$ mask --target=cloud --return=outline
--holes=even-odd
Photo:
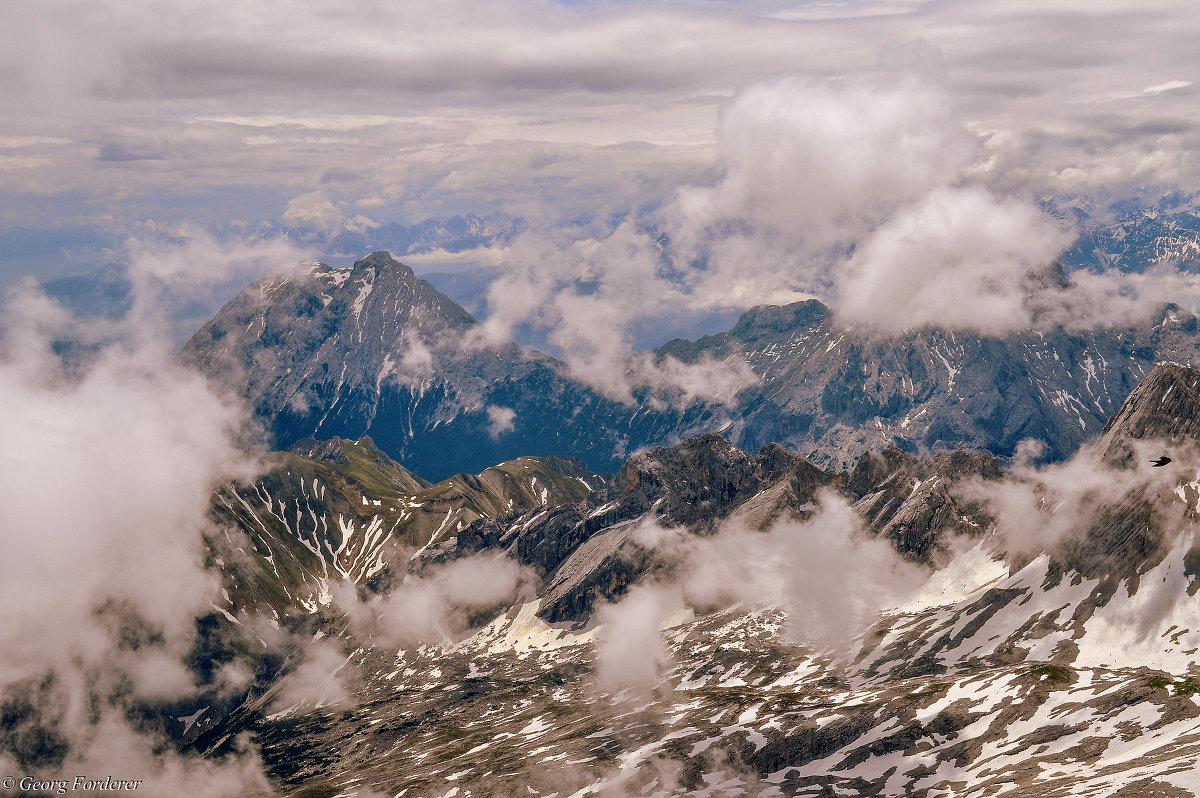
[[[362,232],[379,224],[361,214],[349,219],[322,191],[313,191],[293,198],[287,204],[282,219],[286,224],[299,226],[326,233],[335,233],[345,230],[352,232]]]
[[[1106,465],[1089,446],[1081,450],[1068,461],[1039,468],[1019,457],[1005,480],[966,486],[966,495],[986,502],[997,521],[996,530],[1011,555],[1030,557],[1052,549],[1069,536],[1083,531],[1096,508],[1102,501],[1118,498],[1131,484],[1128,476]],[[1032,452],[1027,446],[1018,450],[1018,455]]]
[[[124,338],[73,368],[64,365],[51,347],[64,319],[38,297],[19,294],[6,304],[0,363],[0,433],[6,440],[0,498],[6,509],[6,555],[0,565],[0,600],[13,609],[0,626],[0,689],[8,696],[22,682],[54,674],[53,691],[65,709],[61,717],[44,719],[64,743],[66,765],[103,764],[105,772],[133,761],[154,784],[168,771],[176,771],[181,783],[204,782],[203,773],[221,770],[217,765],[187,764],[168,755],[154,757],[158,743],[124,727],[122,703],[180,698],[194,690],[191,676],[181,664],[194,635],[193,618],[206,612],[215,590],[214,579],[201,569],[201,534],[206,528],[210,490],[216,481],[245,471],[245,462],[235,445],[241,421],[238,411],[209,392],[203,380],[163,360],[161,348]],[[105,708],[90,719],[85,708],[91,700],[100,700]],[[100,699],[123,682],[122,699]],[[48,770],[61,763],[52,761],[39,763]],[[251,783],[262,786],[261,772]]]
[[[681,189],[660,216],[669,243],[666,255],[683,300],[696,307],[786,302],[814,294],[832,305],[840,320],[890,334],[930,326],[998,336],[1029,327],[1065,326],[1074,329],[1132,324],[1150,317],[1160,301],[1194,301],[1196,280],[1170,266],[1158,266],[1142,276],[1116,272],[1076,274],[1063,286],[1050,269],[1078,231],[1046,214],[1026,191],[1005,191],[1006,178],[988,138],[962,124],[939,69],[899,60],[896,75],[829,80],[793,79],[758,84],[731,100],[718,127],[718,180]],[[1126,176],[1141,173],[1148,160],[1124,166]]]
[[[882,610],[899,605],[917,595],[928,579],[927,570],[903,559],[887,541],[871,536],[854,510],[835,491],[825,490],[818,498],[818,511],[807,521],[783,520],[765,532],[749,529],[735,521],[727,521],[715,536],[697,537],[682,529],[665,529],[647,521],[634,533],[639,543],[654,551],[667,565],[658,575],[636,586],[617,605],[600,608],[596,617],[602,625],[597,642],[598,679],[608,689],[655,684],[668,660],[660,632],[664,620],[682,606],[704,613],[737,604],[782,606],[788,615],[787,635],[792,639],[837,652],[845,651]]]
[[[488,434],[494,439],[498,439],[502,433],[510,432],[514,429],[516,414],[512,408],[496,406],[487,406],[486,411],[489,419]]]
[[[635,390],[646,389],[661,401],[674,402],[701,399],[729,403],[738,391],[758,381],[747,365],[739,359],[685,363],[675,358],[638,357],[632,360],[636,328],[645,322],[669,317],[674,308],[689,308],[692,299],[653,234],[629,220],[615,226],[571,227],[525,232],[499,250],[507,268],[487,289],[487,318],[472,335],[468,345],[494,345],[508,340],[521,324],[541,330],[554,348],[552,353],[565,359],[572,376],[618,400],[631,401]]]
[[[1174,80],[1150,86],[1142,90],[1142,94],[1149,95],[1153,95],[1188,87],[1193,85],[1191,81],[1181,80]]]
[[[1152,318],[1162,311],[1164,303],[1173,303],[1193,311],[1200,311],[1200,275],[1180,271],[1174,263],[1160,263],[1147,268],[1144,272],[1125,274],[1113,269],[1098,273],[1081,271],[1070,273],[1070,286],[1046,288],[1028,302],[1036,316],[1037,326],[1061,325],[1069,329],[1088,329],[1103,326],[1113,327],[1132,326]]]
[[[165,156],[158,153],[133,151],[115,142],[107,142],[100,147],[96,160],[106,162],[126,162],[146,160],[164,160]]]
[[[350,663],[351,657],[342,651],[339,639],[322,638],[302,640],[302,655],[298,665],[281,680],[278,691],[272,699],[271,706],[275,712],[284,712],[299,706],[310,708],[341,708],[353,705],[354,701],[353,691],[358,682],[359,675],[355,667]]]
[[[940,186],[875,229],[857,248],[838,280],[836,309],[848,321],[894,333],[929,326],[1000,335],[1033,324],[1032,309],[1027,301],[1031,272],[1045,270],[1070,242],[1070,235],[1031,202],[998,197],[983,188]]]
[[[267,787],[253,751],[212,763],[178,756],[155,733],[130,727],[125,717],[140,701],[155,705],[194,697],[198,678],[182,664],[195,643],[195,618],[208,613],[217,589],[216,577],[203,569],[203,534],[210,530],[209,511],[212,489],[216,483],[253,474],[254,464],[241,448],[248,427],[240,406],[212,393],[203,377],[176,364],[161,314],[150,311],[159,295],[220,280],[246,266],[237,253],[261,255],[263,250],[229,244],[222,250],[229,258],[197,262],[197,249],[132,247],[130,271],[139,311],[115,321],[81,323],[29,283],[7,297],[0,329],[0,434],[7,442],[0,457],[0,500],[6,508],[6,556],[0,560],[0,601],[12,609],[0,625],[0,690],[5,702],[28,693],[30,685],[43,684],[45,694],[22,723],[29,727],[0,746],[0,755],[27,762],[38,757],[19,742],[42,734],[55,741],[54,755],[35,764],[46,771],[137,773],[158,792],[212,795]],[[222,683],[241,678],[235,668],[222,671]]]
[[[186,342],[197,329],[248,284],[267,274],[289,275],[297,273],[312,254],[286,237],[266,239],[227,235],[219,237],[197,226],[188,224],[164,228],[149,226],[136,237],[126,238],[116,255],[131,286],[132,301],[123,324],[125,328],[154,329],[164,333],[158,342],[167,357]],[[92,334],[102,329],[95,321]]]
[[[127,273],[134,286],[135,310],[140,316],[157,307],[164,313],[176,308],[161,308],[162,303],[193,303],[210,301],[215,294],[235,290],[267,274],[289,274],[299,271],[312,253],[286,238],[261,239],[238,236],[218,237],[204,229],[191,224],[153,231],[145,241],[132,236],[124,242],[121,257],[127,265]],[[150,323],[146,318],[140,318],[137,323]]]
[[[294,198],[288,202],[282,218],[285,223],[311,227],[321,231],[334,231],[340,228],[345,219],[344,215],[321,191],[313,191]]]
[[[669,656],[660,631],[668,613],[679,600],[670,590],[656,585],[646,584],[634,587],[617,604],[604,604],[598,608],[595,618],[600,625],[596,641],[596,666],[599,685],[611,693],[627,688],[652,688],[659,683],[663,670],[669,663]]]
[[[680,309],[693,312],[784,303],[822,295],[845,321],[890,333],[931,325],[998,335],[1040,323],[1106,324],[1119,303],[1097,306],[1074,293],[1060,291],[1045,301],[1030,302],[1035,282],[1069,243],[1073,232],[1044,213],[1031,198],[995,192],[980,180],[987,168],[983,139],[959,122],[944,83],[923,69],[900,69],[896,75],[825,80],[795,78],[758,83],[735,96],[721,114],[713,180],[680,189],[649,226],[629,216],[609,227],[602,222],[529,231],[498,252],[501,274],[488,288],[488,317],[479,334],[492,342],[505,339],[523,324],[543,331],[576,377],[626,401],[640,388],[662,389],[684,403],[697,398],[727,402],[758,379],[745,363],[735,361],[684,364],[666,359],[629,359],[637,326]]]
[[[1083,5],[1057,0],[1032,8],[1020,0],[947,4],[891,3],[849,7],[750,3],[713,4],[493,2],[352,6],[324,0],[298,10],[272,0],[249,11],[186,0],[173,5],[171,30],[117,1],[50,0],[0,9],[0,113],[6,138],[52,138],[66,144],[33,143],[9,155],[30,168],[0,170],[4,194],[43,202],[7,202],[0,224],[22,224],[52,216],[139,218],[184,215],[218,221],[282,206],[329,171],[352,174],[332,203],[383,196],[414,218],[469,209],[526,215],[535,206],[573,213],[602,207],[660,204],[704,170],[713,153],[716,108],[739,90],[789,74],[817,83],[865,73],[885,79],[916,41],[945,76],[943,93],[997,164],[985,179],[1036,194],[1118,182],[1196,181],[1197,112],[1187,89],[1195,24],[1187,7],[1164,0]],[[119,169],[94,160],[97,129],[129,141],[171,142],[171,158],[150,169]],[[1151,117],[1175,125],[1172,135],[1136,128]],[[731,184],[718,202],[754,198]],[[809,124],[832,131],[837,118],[814,115]],[[289,18],[289,36],[278,36],[277,19]],[[782,125],[795,111],[773,110]],[[848,142],[863,141],[851,126]]]
[[[1008,553],[1015,558],[1029,558],[1044,552],[1054,552],[1064,541],[1081,539],[1105,510],[1111,508],[1133,492],[1156,495],[1161,509],[1174,503],[1172,492],[1195,476],[1196,451],[1190,446],[1171,445],[1155,440],[1131,440],[1130,444],[1135,453],[1134,462],[1141,468],[1125,469],[1114,467],[1095,445],[1084,446],[1067,461],[1039,466],[1035,463],[1042,447],[1038,442],[1023,442],[1003,480],[964,485],[964,495],[986,502],[996,522],[995,531]],[[1165,452],[1169,450],[1176,461],[1168,468],[1150,469],[1144,465]]]
[[[8,441],[6,471],[13,471],[0,490],[15,530],[0,587],[11,605],[26,608],[2,627],[9,665],[26,658],[35,663],[68,659],[94,629],[89,620],[97,605],[108,600],[131,603],[148,621],[173,636],[188,633],[191,610],[204,606],[210,580],[197,567],[199,532],[204,529],[211,485],[244,462],[233,443],[242,420],[238,412],[208,392],[202,378],[170,364],[159,346],[126,339],[105,349],[79,373],[66,368],[52,351],[53,335],[67,319],[37,297],[18,294],[8,304],[0,380],[5,385],[2,433]]]
[[[79,774],[89,774],[85,779],[103,781],[105,777],[139,780],[137,791],[145,794],[167,796],[185,795],[200,798],[223,798],[230,795],[271,794],[271,787],[264,775],[261,760],[245,740],[232,741],[235,755],[219,760],[165,754],[156,748],[153,740],[132,730],[124,718],[108,710],[91,729],[86,749],[72,751],[54,777],[66,780],[68,793]],[[9,762],[6,773],[36,773],[36,778],[45,779],[52,774],[45,770],[32,771]],[[0,765],[6,764],[0,754]]]
[[[683,188],[676,199],[680,232],[689,233],[697,226],[710,227],[724,220],[747,220],[790,241],[803,240],[811,250],[848,242],[885,219],[899,206],[919,198],[932,189],[957,178],[973,158],[978,143],[955,118],[950,100],[943,88],[912,74],[897,79],[861,79],[838,82],[798,78],[756,84],[739,93],[723,111],[717,130],[717,159],[724,174],[716,186]]]
[[[405,349],[399,365],[400,369],[398,373],[403,377],[407,377],[411,383],[425,379],[432,374],[434,363],[433,354],[425,342],[415,335],[405,337]]]
[[[648,399],[654,403],[686,406],[697,400],[733,406],[740,392],[759,383],[759,378],[746,361],[735,357],[719,361],[706,353],[695,361],[686,363],[670,355],[657,359],[649,352],[631,358],[628,372],[632,386],[650,388]]]
[[[402,583],[386,595],[362,596],[353,585],[340,584],[334,592],[335,603],[350,619],[356,634],[379,645],[397,648],[408,648],[419,644],[454,642],[489,611],[510,606],[531,577],[516,561],[504,556],[479,555],[436,566],[423,573],[407,575]]]
[[[928,576],[926,570],[903,559],[888,541],[871,536],[854,510],[834,491],[824,491],[818,498],[819,511],[807,522],[782,521],[763,534],[731,524],[714,538],[698,538],[688,558],[683,585],[685,599],[699,607],[732,602],[757,603],[768,597],[788,610],[788,634],[795,639],[838,650],[845,649],[882,609],[899,604],[922,588]]]

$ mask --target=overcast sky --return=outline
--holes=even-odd
[[[712,180],[722,167],[714,161],[715,126],[729,98],[757,83],[794,75],[824,81],[910,71],[944,87],[957,119],[984,144],[974,175],[994,189],[1037,193],[1075,191],[1142,183],[1197,183],[1199,34],[1194,4],[1177,0],[991,0],[847,2],[551,2],[547,0],[234,2],[206,0],[15,0],[0,7],[0,226],[54,227],[66,223],[256,223],[282,218],[293,200],[293,217],[416,221],[466,210],[529,216],[628,209],[663,202],[681,185]]]

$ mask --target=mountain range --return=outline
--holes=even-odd
[[[926,329],[888,337],[841,323],[818,300],[749,309],[730,331],[693,341],[671,340],[650,355],[658,365],[714,363],[751,370],[756,381],[727,403],[672,400],[642,388],[632,402],[613,399],[573,374],[565,364],[533,351],[469,343],[477,320],[385,252],[377,252],[342,270],[318,264],[297,276],[267,278],[246,289],[191,338],[180,358],[245,397],[281,448],[305,437],[369,437],[406,467],[435,480],[525,454],[579,456],[597,471],[615,470],[633,451],[719,430],[740,447],[753,451],[769,442],[780,442],[822,466],[847,467],[864,452],[895,446],[915,454],[966,447],[1010,457],[1023,439],[1039,440],[1049,460],[1063,459],[1095,435],[1142,377],[1158,362],[1200,363],[1200,334],[1195,316],[1169,304],[1141,324],[1120,329],[1019,331],[1004,338]]]
[[[216,620],[229,636],[265,607],[291,628],[307,617],[304,635],[330,636],[347,655],[349,705],[281,693],[305,653],[298,649],[238,701],[215,707],[188,732],[194,746],[218,754],[221,740],[251,728],[270,772],[289,794],[494,795],[517,788],[526,794],[719,795],[1194,795],[1195,732],[1200,726],[1192,661],[1200,639],[1190,602],[1197,586],[1195,418],[1200,417],[1200,371],[1167,365],[1154,368],[1073,462],[1094,462],[1110,488],[1080,490],[1048,473],[1006,469],[988,453],[952,451],[921,458],[895,447],[865,454],[848,471],[827,471],[773,443],[750,455],[714,433],[639,452],[610,478],[586,473],[577,461],[520,460],[430,487],[364,441],[303,441],[251,485],[228,485],[214,496],[214,516],[229,533],[250,535],[264,578],[254,586],[226,567],[224,579],[239,581]],[[730,583],[747,562],[764,598],[774,567],[754,541],[775,541],[781,527],[798,530],[795,567],[817,579],[802,558],[822,557],[820,514],[831,503],[846,502],[869,540],[883,541],[923,582],[834,643],[796,638],[793,616],[814,601],[834,615],[888,583],[884,570],[857,587],[851,573],[834,574],[800,605],[782,607],[767,599],[661,606],[651,623],[663,642],[652,686],[606,683],[600,663],[620,619],[611,608],[682,578],[679,552],[647,532],[675,529],[686,546],[718,543],[730,534],[750,558],[720,548],[719,570]],[[438,642],[399,647],[349,621],[328,589],[336,573],[370,595],[396,587],[380,574],[410,579],[459,563],[498,555],[531,571],[531,590]],[[984,496],[1017,488],[1042,499],[1029,522],[1065,529],[1036,552],[1026,549]],[[293,581],[275,569],[285,547],[313,553],[307,576]],[[1149,466],[1150,451],[1175,456],[1167,470]],[[424,527],[401,527],[410,509],[424,514]],[[275,604],[270,574],[292,594]],[[483,502],[470,486],[491,485]],[[245,510],[227,514],[235,493]]]
[[[1194,540],[1200,371],[1158,360],[1195,361],[1196,318],[1171,305],[1137,328],[1083,332],[1044,329],[996,339],[928,329],[886,339],[842,326],[817,302],[752,309],[727,333],[661,346],[654,358],[744,360],[759,379],[730,405],[620,402],[573,378],[565,365],[536,352],[459,345],[476,320],[384,252],[340,270],[323,267],[253,285],[196,334],[180,357],[244,396],[286,453],[252,484],[228,485],[214,495],[213,519],[228,537],[210,541],[210,560],[230,583],[214,616],[222,635],[237,638],[248,619],[266,613],[282,626],[332,641],[346,655],[347,705],[285,689],[311,655],[297,643],[240,698],[217,705],[189,733],[192,746],[219,756],[222,741],[252,729],[269,772],[287,790],[330,795],[367,788],[387,794],[492,795],[519,786],[526,794],[723,795],[1193,795],[1194,732],[1200,725],[1191,660],[1200,643],[1189,608],[1200,567]],[[516,595],[473,610],[419,645],[401,644],[358,615],[364,605],[387,617],[390,597],[476,561],[513,563],[524,575]],[[652,683],[610,682],[605,663],[628,608],[654,594]],[[837,506],[846,506],[863,536],[843,561],[822,537]],[[792,605],[769,585],[795,571],[814,581]],[[693,596],[697,552],[707,552],[719,586]],[[1030,436],[1043,440],[1051,464],[1035,470],[1016,446]],[[795,632],[797,623],[826,628],[854,620],[836,642]],[[897,560],[856,577],[854,563],[876,561],[881,543]],[[920,589],[889,593],[895,573],[917,574]],[[841,564],[821,578],[804,563],[832,557]],[[250,565],[228,568],[238,541]],[[1173,462],[1161,471],[1149,462],[1165,452]]]
[[[178,358],[253,412],[265,434],[257,472],[213,488],[203,562],[219,587],[185,662],[195,687],[188,697],[130,705],[126,714],[180,753],[220,761],[252,746],[276,790],[284,796],[881,796],[1197,796],[1200,713],[1194,597],[1200,586],[1196,515],[1200,501],[1198,320],[1171,304],[1134,327],[1080,331],[1052,327],[993,337],[926,329],[888,336],[844,325],[819,301],[751,308],[725,333],[666,343],[647,355],[667,371],[701,363],[747,370],[755,379],[724,404],[646,387],[617,398],[548,355],[477,340],[478,320],[384,251],[341,269],[315,263],[250,285],[194,334]],[[3,698],[0,752],[32,773],[63,763],[53,712],[42,711],[34,698]]]
[[[1196,195],[1175,191],[1165,191],[1116,203],[1109,209],[1098,208],[1090,201],[1079,202],[1064,198],[1051,205],[1058,214],[1071,217],[1081,228],[1081,236],[1059,259],[1068,269],[1081,268],[1096,270],[1114,268],[1126,272],[1140,272],[1157,265],[1171,265],[1193,273],[1200,264],[1200,204]]]

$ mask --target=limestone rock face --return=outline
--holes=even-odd
[[[1151,370],[1104,427],[1098,445],[1103,456],[1115,464],[1124,466],[1141,465],[1132,462],[1135,456],[1131,442],[1152,439],[1161,441],[1167,447],[1200,440],[1200,371],[1175,364],[1163,363]]]
[[[246,289],[191,338],[179,357],[242,396],[271,433],[276,446],[284,448],[303,438],[371,438],[380,448],[422,477],[438,481],[458,472],[476,472],[499,462],[531,454],[579,456],[601,469],[616,469],[630,448],[630,429],[640,429],[639,439],[671,434],[655,417],[634,422],[638,408],[616,402],[566,377],[561,363],[537,353],[527,355],[511,344],[488,348],[470,339],[476,320],[385,252],[377,252],[342,270],[316,264],[301,273],[262,280]]]

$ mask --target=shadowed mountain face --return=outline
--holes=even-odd
[[[477,324],[471,316],[386,253],[375,253],[345,270],[317,265],[297,276],[262,281],[245,290],[193,336],[179,357],[243,395],[282,448],[302,438],[371,437],[378,446],[416,473],[436,480],[460,471],[478,471],[494,463],[528,454],[579,456],[598,469],[614,469],[637,444],[713,425],[713,411],[700,405],[684,413],[648,413],[635,405],[618,403],[565,376],[562,364],[537,353],[526,355],[513,345],[490,348],[472,345],[467,336]]]
[[[632,402],[618,402],[572,378],[559,361],[512,346],[483,347],[473,343],[474,318],[385,253],[376,253],[343,270],[317,265],[298,275],[265,280],[248,288],[194,335],[179,357],[242,394],[282,447],[304,438],[369,437],[399,462],[426,478],[437,479],[527,454],[579,456],[595,469],[613,471],[634,451],[717,429],[746,451],[777,441],[824,467],[849,468],[863,452],[894,446],[917,455],[963,447],[1009,456],[1023,439],[1043,440],[1047,459],[1063,459],[1096,435],[1141,378],[1158,362],[1200,363],[1200,331],[1195,317],[1171,306],[1140,326],[1117,330],[1020,332],[1001,338],[927,329],[887,338],[839,325],[826,307],[816,301],[752,308],[731,331],[693,341],[675,340],[654,351],[658,361],[747,363],[759,380],[727,406],[694,401],[681,408],[637,392]]]
[[[1155,368],[1131,394],[1119,410],[1106,424],[1097,446],[1105,457],[1114,463],[1125,466],[1140,465],[1132,462],[1134,455],[1132,442],[1147,439],[1161,440],[1167,450],[1179,446],[1193,446],[1200,437],[1200,377],[1196,370],[1173,364],[1164,364]]]

